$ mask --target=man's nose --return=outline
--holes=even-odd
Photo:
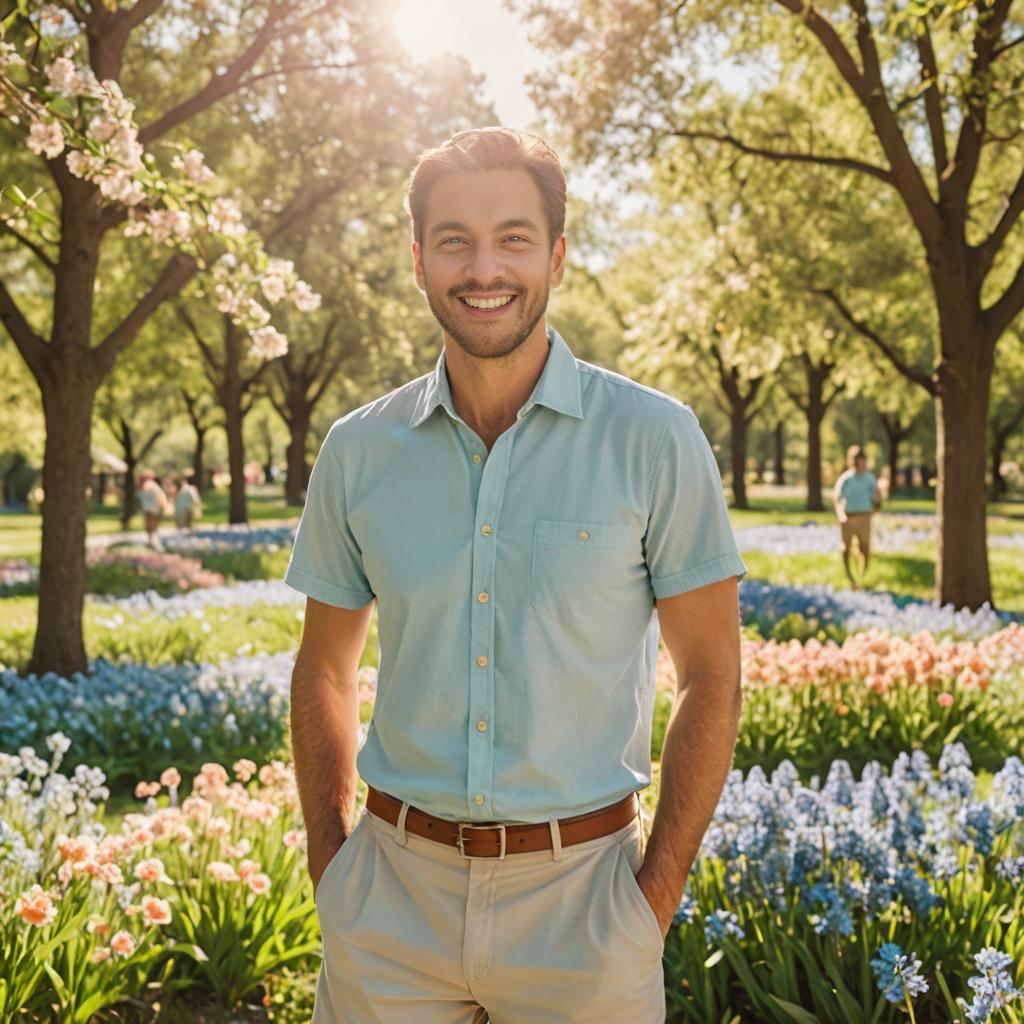
[[[472,248],[469,259],[465,267],[465,274],[486,286],[488,282],[502,277],[504,272],[504,262],[502,254],[497,247],[487,244],[478,244]]]

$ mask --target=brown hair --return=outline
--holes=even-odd
[[[539,190],[548,225],[551,249],[564,232],[566,201],[566,183],[564,173],[557,155],[538,135],[509,128],[491,126],[458,132],[441,145],[421,153],[408,179],[404,207],[410,218],[414,238],[421,246],[426,203],[431,186],[444,174],[494,170],[521,169],[528,172]]]
[[[862,447],[858,445],[851,445],[847,450],[847,466],[854,469],[855,461],[858,457],[866,457]]]

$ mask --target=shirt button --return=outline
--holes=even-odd
[[[476,724],[477,730],[482,733],[487,731],[488,726],[486,720],[479,720]]]
[[[481,592],[478,596],[479,603],[486,603],[489,599],[489,595],[485,592]]]
[[[481,528],[481,532],[483,535],[488,536],[491,534],[492,530],[491,526],[488,524],[484,524]]]
[[[579,539],[584,541],[588,540],[590,536],[589,532],[585,530],[581,530],[578,534]]]
[[[475,452],[472,457],[474,463],[480,464],[481,460],[481,455]]]
[[[478,793],[473,798],[474,803],[478,805],[482,805],[485,799],[483,795]]]
[[[481,655],[476,658],[476,664],[480,667],[485,667],[489,661],[485,655]]]

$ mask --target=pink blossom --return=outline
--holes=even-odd
[[[954,702],[954,698],[952,694],[948,692],[939,693],[937,700],[939,705],[944,708],[950,707]]]
[[[147,925],[161,925],[169,923],[172,917],[170,903],[166,900],[151,896],[143,897],[142,905],[144,920]]]
[[[57,910],[52,896],[37,883],[32,885],[29,891],[18,897],[15,904],[15,912],[28,924],[41,928],[51,923],[57,917]]]
[[[132,935],[128,931],[122,930],[117,932],[111,937],[110,946],[114,953],[122,957],[126,958],[131,956],[135,949],[135,941]]]

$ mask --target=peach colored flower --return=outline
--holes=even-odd
[[[109,925],[101,918],[94,914],[87,923],[86,928],[88,933],[103,936],[109,931]]]
[[[143,897],[142,905],[145,924],[150,925],[160,925],[169,923],[172,916],[171,908],[168,901],[152,896]]]
[[[90,860],[95,854],[97,847],[96,841],[92,837],[85,835],[70,837],[62,834],[57,837],[56,843],[63,858],[68,861],[77,862]]]
[[[161,860],[156,858],[151,858],[139,862],[135,866],[134,873],[136,877],[145,882],[171,882],[172,880],[166,875],[164,867]]]
[[[284,846],[291,848],[297,848],[302,844],[304,837],[302,832],[298,830],[289,830],[283,837]]]
[[[232,767],[237,777],[243,782],[248,782],[256,772],[257,767],[253,761],[244,758],[236,761]]]
[[[189,819],[198,819],[208,817],[212,811],[212,804],[205,799],[196,795],[191,795],[183,801],[181,808],[183,814]]]
[[[124,908],[124,912],[126,916],[134,916],[142,912],[143,909],[141,904],[129,903]]]
[[[246,880],[249,887],[253,892],[261,895],[268,892],[271,884],[271,880],[267,874],[260,872],[256,872],[249,875]]]
[[[96,870],[89,873],[112,885],[118,885],[122,884],[124,880],[122,872],[119,866],[115,863],[102,863],[96,862]]]
[[[51,923],[58,914],[51,894],[44,890],[37,882],[25,893],[18,897],[15,906],[15,911],[26,923],[41,928]]]
[[[176,788],[180,786],[181,780],[180,772],[174,767],[169,767],[162,772],[160,778],[160,784],[168,788]]]
[[[159,791],[161,787],[160,782],[153,782],[139,781],[135,788],[134,795],[138,798],[147,798],[151,796],[155,796]]]
[[[103,962],[109,958],[111,954],[111,950],[110,947],[97,947],[89,955],[89,962],[93,964],[98,964]]]
[[[217,881],[228,882],[234,882],[239,881],[239,877],[232,865],[225,862],[217,861],[212,861],[207,866],[207,873]]]
[[[954,698],[952,694],[948,692],[939,693],[937,700],[940,706],[944,708],[950,707],[954,702]]]
[[[242,881],[246,881],[250,875],[259,872],[261,866],[259,862],[249,859],[243,859],[238,868],[238,873],[239,877]]]
[[[135,941],[132,935],[128,931],[122,930],[117,932],[111,937],[110,946],[114,953],[125,958],[131,956],[135,949]]]

